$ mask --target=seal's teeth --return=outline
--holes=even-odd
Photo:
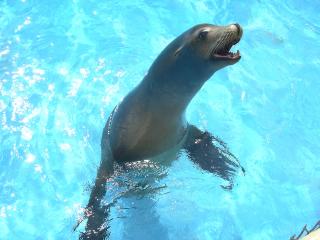
[[[236,53],[238,56],[240,53],[238,49]]]

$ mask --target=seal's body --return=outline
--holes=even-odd
[[[207,24],[203,24],[194,27],[184,33],[167,46],[155,61],[142,81],[134,90],[129,93],[119,105],[114,112],[109,127],[111,150],[116,161],[129,161],[138,160],[156,155],[176,145],[183,137],[186,133],[187,127],[187,123],[185,119],[185,111],[187,106],[193,97],[202,86],[206,80],[210,78],[214,72],[223,67],[237,62],[240,58],[239,53],[235,54],[228,52],[232,45],[240,40],[242,33],[241,27],[237,24],[226,27],[220,27]],[[103,138],[108,137],[104,135]]]
[[[158,91],[154,91],[153,87],[147,85],[148,81],[148,75],[145,80],[124,99],[115,110],[110,121],[109,130],[110,144],[115,161],[121,162],[139,160],[151,157],[159,154],[173,147],[180,142],[186,133],[187,129],[187,124],[183,113],[176,112],[176,105],[166,105],[170,96],[166,99],[160,99]]]
[[[232,46],[241,40],[242,30],[238,23],[223,27],[207,24],[202,24],[193,27],[182,34],[170,43],[159,55],[140,84],[128,94],[114,110],[108,120],[103,132],[101,144],[101,164],[99,168],[95,184],[92,190],[87,209],[92,211],[87,223],[86,232],[81,238],[88,239],[104,239],[107,230],[97,231],[104,222],[107,206],[101,207],[100,202],[106,192],[105,185],[106,180],[112,175],[114,162],[121,164],[127,162],[141,160],[160,154],[180,144],[188,153],[191,160],[205,170],[218,175],[225,179],[230,180],[236,168],[240,166],[234,157],[220,140],[213,137],[210,133],[201,131],[194,126],[188,124],[185,117],[186,108],[194,96],[208,79],[218,70],[226,66],[239,62],[240,56],[239,50],[235,53],[229,52]],[[215,147],[214,142],[221,144]]]

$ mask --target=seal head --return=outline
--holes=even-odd
[[[233,24],[226,26],[219,26],[208,24],[201,24],[193,27],[182,34],[167,46],[155,61],[151,67],[149,73],[155,72],[164,71],[170,74],[176,72],[184,77],[188,74],[192,78],[196,78],[197,82],[206,80],[211,77],[212,74],[223,67],[234,64],[240,60],[241,56],[239,51],[233,52],[230,51],[233,45],[237,44],[241,39],[243,31],[239,24]],[[159,64],[164,67],[159,69]]]

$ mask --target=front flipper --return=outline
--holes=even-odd
[[[79,239],[82,240],[86,239],[95,240],[99,240],[108,239],[109,234],[108,228],[109,228],[108,224],[109,218],[110,204],[103,204],[102,201],[107,192],[106,186],[108,179],[112,176],[113,172],[113,158],[109,143],[107,132],[107,127],[105,127],[101,144],[101,163],[98,170],[96,178],[95,183],[91,191],[90,197],[86,209],[85,213],[88,220],[85,228],[85,232],[80,235]]]
[[[225,188],[232,188],[233,184],[232,180],[235,173],[240,169],[244,174],[245,172],[244,168],[240,164],[237,158],[230,152],[225,143],[221,140],[213,136],[207,131],[203,132],[196,127],[190,124],[188,135],[184,146],[190,159],[204,170],[212,173],[230,182],[230,186]]]
[[[88,239],[93,240],[107,239],[109,235],[108,228],[109,228],[108,224],[110,207],[111,206],[102,204],[102,200],[106,193],[106,185],[108,177],[111,175],[107,173],[101,164],[98,171],[94,186],[91,192],[89,201],[87,205],[85,213],[88,220],[85,228],[85,232],[80,235],[80,240]]]

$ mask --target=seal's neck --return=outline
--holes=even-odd
[[[180,116],[184,113],[188,105],[196,94],[198,92],[209,77],[207,76],[201,76],[195,74],[191,71],[189,72],[184,70],[185,71],[168,72],[164,74],[153,74],[153,72],[149,72],[145,77],[141,83],[141,84],[149,97],[149,103],[155,108],[159,110],[164,114],[168,114]]]

